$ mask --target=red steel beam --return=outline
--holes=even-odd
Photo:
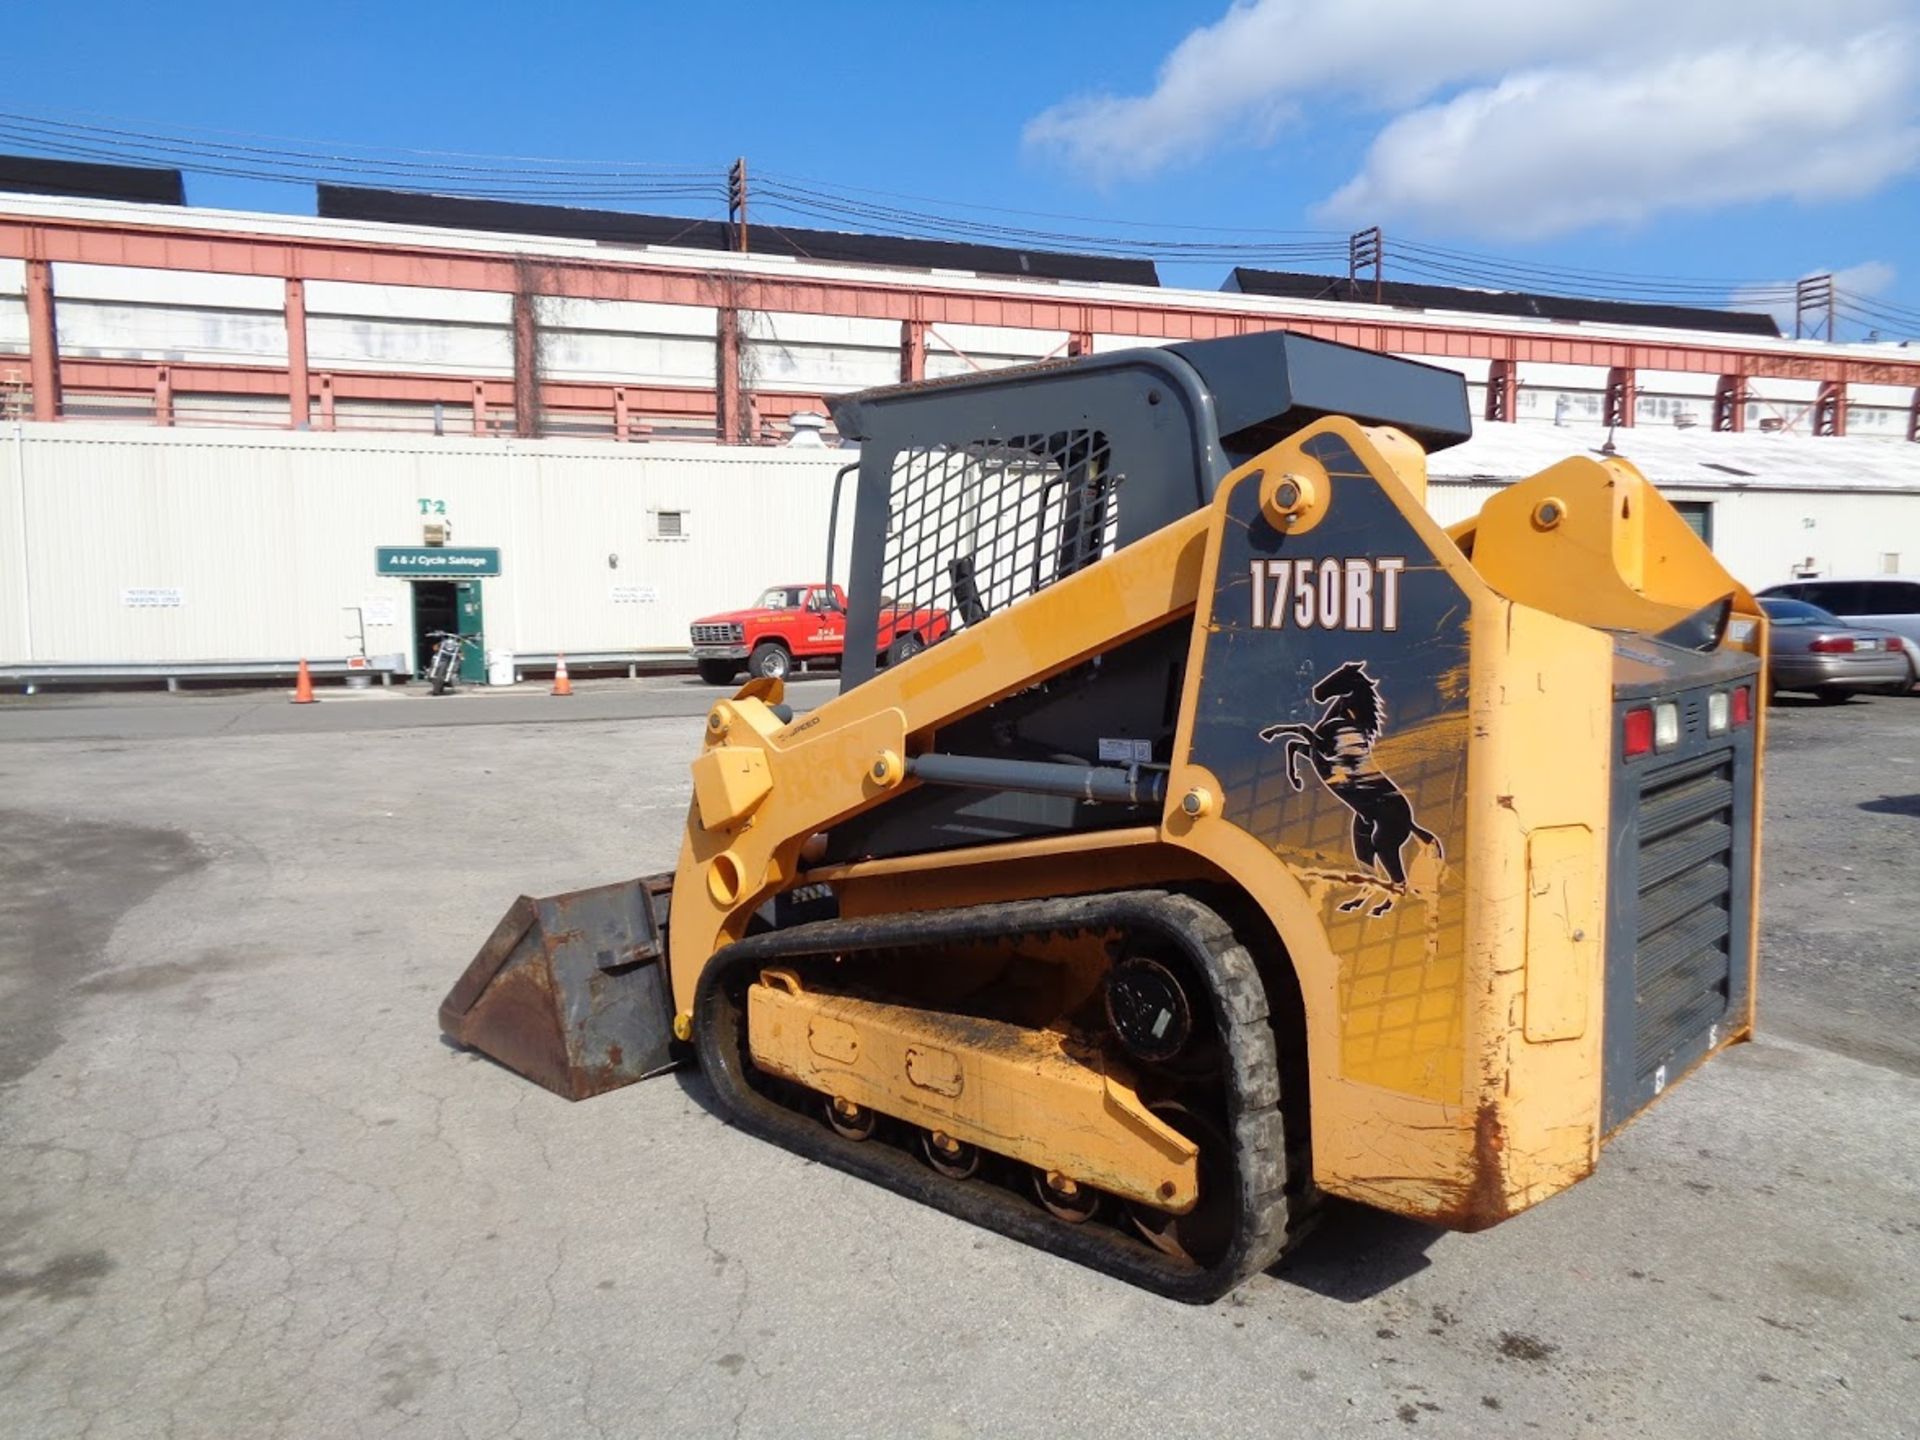
[[[525,288],[514,291],[512,305],[513,351],[513,403],[516,434],[524,438],[536,437],[540,432],[542,394],[540,389],[538,345],[539,341],[534,295]]]
[[[50,262],[44,259],[27,259],[25,267],[29,376],[32,393],[33,417],[36,421],[50,421],[58,418],[61,410],[57,331]]]
[[[1632,367],[1617,366],[1610,369],[1606,384],[1602,420],[1609,426],[1632,428],[1636,424],[1637,404],[1637,377]]]
[[[926,375],[926,323],[912,318],[901,321],[901,354],[900,379],[902,383],[914,383],[924,380]]]
[[[1847,432],[1849,399],[1845,383],[1829,381],[1823,384],[1815,402],[1813,422],[1814,435],[1844,437]]]
[[[718,310],[717,325],[715,406],[717,434],[727,443],[744,443],[755,437],[748,435],[748,413],[741,396],[741,337],[739,308],[726,304]]]
[[[285,287],[285,322],[288,358],[290,423],[294,429],[307,429],[311,421],[310,398],[311,393],[308,360],[308,339],[305,303],[305,282],[296,278],[288,278]]]
[[[1510,422],[1516,419],[1518,381],[1516,365],[1509,359],[1496,359],[1491,362],[1485,397],[1485,418],[1490,422]]]
[[[1723,375],[1717,383],[1713,411],[1713,430],[1739,434],[1745,430],[1745,413],[1748,397],[1746,378],[1738,375]]]
[[[1876,360],[1719,346],[1699,341],[1632,342],[1566,334],[1549,329],[1513,335],[1445,323],[1413,324],[1404,318],[1356,320],[1193,307],[1163,301],[1073,298],[897,286],[870,280],[724,273],[665,265],[541,258],[540,293],[560,296],[872,318],[1127,335],[1158,339],[1195,339],[1278,328],[1373,349],[1441,357],[1492,359],[1857,383],[1920,385],[1920,360]],[[524,260],[412,245],[200,231],[62,218],[0,217],[0,255],[68,262],[514,293]]]

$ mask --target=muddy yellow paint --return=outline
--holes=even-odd
[[[1584,1036],[1598,994],[1603,901],[1598,881],[1604,873],[1604,860],[1595,850],[1593,832],[1583,825],[1537,827],[1528,833],[1527,864],[1525,1039],[1538,1044]]]
[[[749,1047],[756,1066],[826,1096],[870,1109],[1173,1214],[1191,1210],[1199,1198],[1198,1146],[1147,1109],[1124,1068],[1096,1049],[1080,1049],[1058,1032],[933,1012],[807,989],[790,971],[769,971],[747,991]]]

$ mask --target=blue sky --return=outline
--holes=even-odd
[[[26,6],[8,17],[6,111],[47,116],[132,118],[163,134],[205,128],[338,144],[723,167],[739,153],[757,170],[960,201],[1150,222],[1342,232],[1376,221],[1398,237],[1545,266],[1766,282],[1832,268],[1862,300],[1920,310],[1920,6],[1913,0],[1827,0],[1815,27],[1803,5],[1770,0],[1540,4],[1540,0],[1255,0],[1251,3],[1047,3],[735,5],[513,4],[156,5],[94,0],[84,7]],[[190,175],[191,202],[301,212],[312,205],[300,187]],[[1162,268],[1169,281],[1215,287],[1225,264]]]

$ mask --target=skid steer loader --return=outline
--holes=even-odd
[[[1606,1138],[1702,1059],[1751,1031],[1765,618],[1667,502],[1624,459],[1584,454],[1490,495],[1476,517],[1445,527],[1426,508],[1426,454],[1469,436],[1465,384],[1455,373],[1275,332],[867,391],[834,406],[839,432],[860,442],[847,581],[849,634],[894,613],[938,608],[952,617],[940,640],[900,664],[850,651],[838,696],[796,717],[775,680],[758,679],[711,707],[675,873],[515,905],[441,1008],[445,1032],[575,1099],[695,1057],[722,1113],[746,1131],[995,1230],[1185,1301],[1208,1301],[1277,1259],[1328,1193],[1461,1230],[1490,1226],[1588,1175]]]

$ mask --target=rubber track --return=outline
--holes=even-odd
[[[746,938],[718,952],[704,969],[696,992],[694,1016],[697,1056],[729,1121],[754,1135],[1025,1243],[1186,1303],[1208,1303],[1273,1263],[1289,1241],[1288,1145],[1281,1111],[1279,1072],[1265,989],[1248,952],[1218,913],[1188,896],[1159,891],[1130,891],[1064,899],[1020,902],[798,925]],[[1153,932],[1181,949],[1207,983],[1218,1033],[1225,1039],[1229,1070],[1224,1078],[1239,1200],[1232,1240],[1222,1260],[1207,1269],[1176,1261],[1130,1235],[1103,1225],[1069,1226],[1002,1188],[984,1181],[956,1182],[937,1175],[915,1156],[884,1143],[846,1141],[817,1120],[756,1091],[747,1080],[744,1015],[729,991],[767,964],[804,956],[999,939],[1014,935],[1068,935],[1113,929]]]

